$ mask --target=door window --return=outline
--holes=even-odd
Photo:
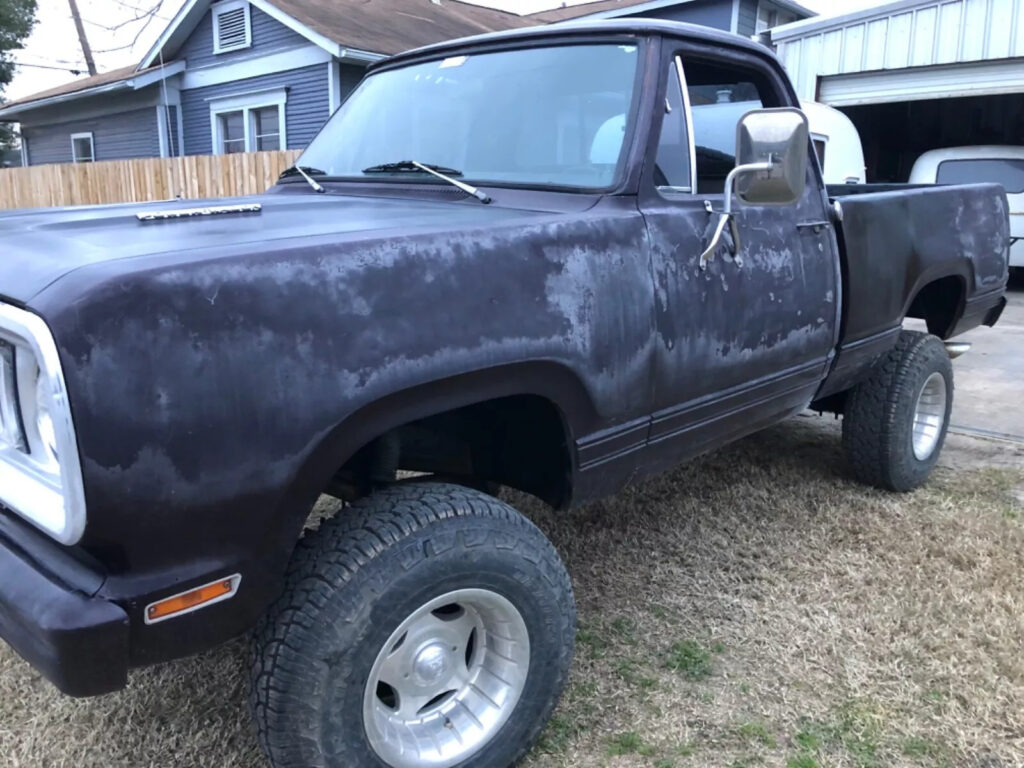
[[[822,138],[815,138],[812,139],[813,145],[820,167],[824,169],[825,165],[825,161],[827,144],[827,140]]]
[[[768,78],[759,72],[716,62],[707,62],[699,59],[691,60],[683,58],[683,66],[692,116],[697,182],[697,192],[701,194],[722,194],[726,177],[736,164],[735,149],[738,123],[745,114],[753,110],[777,106],[782,102]]]
[[[677,58],[670,63],[664,110],[665,109],[659,140],[655,168],[655,184],[661,192],[693,192],[690,142],[688,133],[686,109],[681,77],[681,64]]]

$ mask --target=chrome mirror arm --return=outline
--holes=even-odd
[[[738,165],[727,175],[725,183],[725,197],[724,212],[728,215],[732,215],[733,194],[736,180],[741,176],[761,172],[770,172],[774,167],[774,163],[770,160],[763,162]]]
[[[735,224],[733,214],[719,213],[719,220],[706,250],[701,254],[699,264],[701,270],[706,270],[708,264],[714,255],[720,244],[721,239],[727,224],[732,222],[732,231],[735,232]],[[705,206],[710,214],[714,214],[709,201],[705,201]]]
[[[718,214],[720,218],[709,244],[705,251],[701,254],[699,265],[701,270],[706,270],[709,262],[713,259],[727,224],[729,225],[732,239],[733,259],[737,266],[742,266],[743,262],[741,254],[742,250],[738,227],[733,210],[733,192],[736,180],[741,176],[754,173],[770,171],[775,167],[771,159],[764,162],[740,165],[735,168],[726,176],[724,210]],[[709,200],[705,202],[705,208],[710,215],[716,213]]]

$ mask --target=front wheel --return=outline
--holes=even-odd
[[[947,434],[953,399],[953,377],[951,361],[942,343],[937,337],[918,332],[903,331],[893,349],[878,363],[872,376],[850,391],[844,409],[843,444],[854,473],[862,481],[883,489],[900,492],[914,490],[925,482],[936,464]]]
[[[535,741],[555,706],[568,675],[575,631],[575,607],[569,578],[555,550],[539,530],[508,505],[482,493],[453,485],[421,483],[397,486],[360,501],[300,541],[290,569],[287,588],[255,634],[251,702],[260,740],[274,768],[349,768],[356,766],[400,768],[505,768],[519,759]]]

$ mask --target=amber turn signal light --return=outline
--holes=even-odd
[[[151,624],[188,613],[227,599],[233,596],[237,590],[241,577],[239,573],[150,604],[145,611],[145,624]]]

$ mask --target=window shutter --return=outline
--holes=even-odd
[[[248,9],[245,5],[218,12],[216,28],[216,51],[225,51],[248,47],[250,43],[249,39],[248,18]]]

